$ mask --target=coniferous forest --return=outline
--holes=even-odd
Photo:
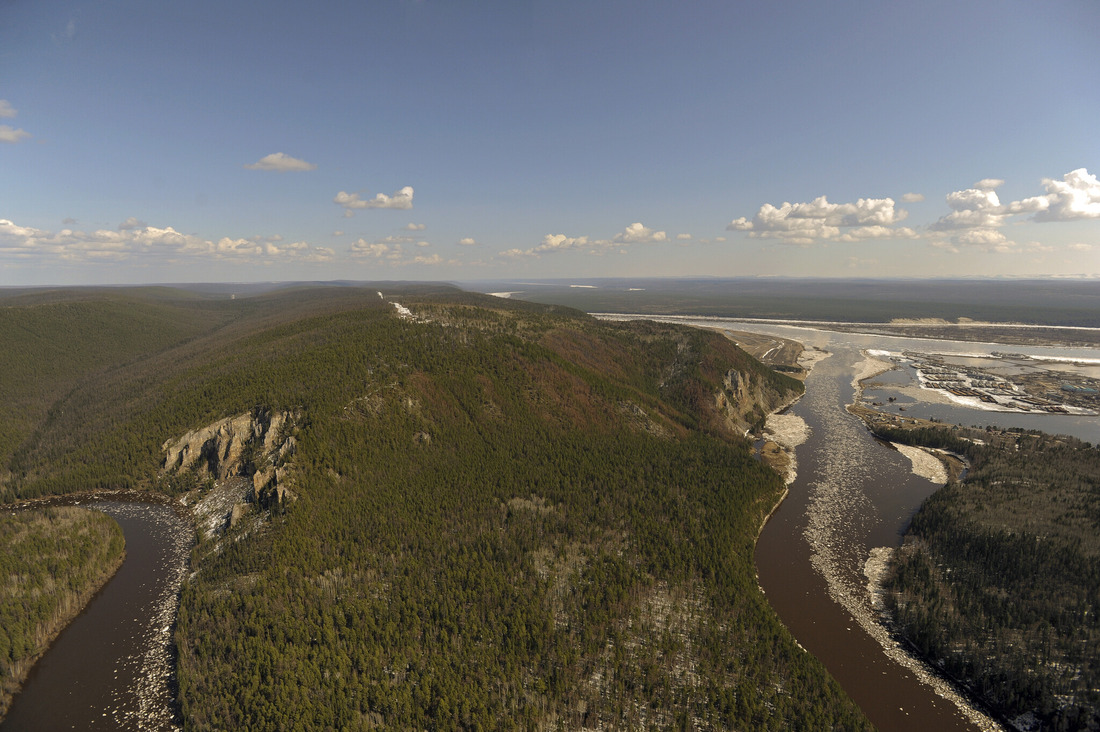
[[[1046,729],[1093,729],[1100,725],[1100,513],[1100,449],[1071,438],[1029,433],[937,428],[910,430],[878,427],[879,436],[892,441],[946,449],[965,457],[970,465],[962,481],[953,481],[929,498],[914,517],[892,564],[887,599],[899,631],[940,668],[966,685],[1008,720],[1032,711]]]
[[[800,383],[760,366],[720,334],[643,322],[611,325],[566,308],[498,300],[441,286],[394,285],[290,289],[236,300],[166,289],[18,295],[0,313],[0,328],[20,345],[4,354],[2,380],[21,419],[0,435],[0,489],[5,501],[93,489],[133,488],[162,492],[192,502],[221,489],[221,478],[162,471],[167,441],[242,413],[293,413],[295,449],[277,465],[290,490],[276,501],[252,500],[224,534],[198,536],[175,630],[179,690],[186,729],[508,729],[651,728],[851,729],[868,727],[862,715],[817,661],[799,648],[768,607],[755,583],[751,549],[761,521],[782,493],[781,479],[754,458],[742,431],[801,390]],[[245,455],[242,479],[258,469]]]

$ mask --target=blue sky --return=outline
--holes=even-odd
[[[1094,2],[654,2],[218,2],[0,0],[0,285],[359,279],[463,279],[608,276],[775,275],[856,277],[1100,275],[1100,3]]]

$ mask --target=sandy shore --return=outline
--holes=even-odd
[[[949,682],[932,672],[924,661],[913,656],[891,633],[884,621],[888,622],[888,615],[885,610],[883,581],[894,551],[894,547],[876,547],[871,549],[863,566],[863,573],[866,580],[866,593],[862,600],[842,590],[843,584],[838,578],[830,576],[827,562],[814,563],[828,581],[830,593],[836,601],[847,609],[866,632],[877,640],[886,655],[900,665],[908,669],[923,683],[931,687],[938,696],[951,702],[982,732],[994,732],[1004,729],[997,722],[976,708]],[[947,469],[940,460],[922,448],[893,443],[900,453],[910,460],[913,473],[941,485],[948,481]],[[865,382],[880,374],[895,368],[895,364],[878,357],[885,354],[863,351],[864,359],[856,365],[852,385],[856,391],[854,403],[860,403]]]
[[[787,413],[773,413],[767,417],[765,424],[765,434],[782,448],[788,459],[788,467],[783,477],[788,486],[793,483],[797,475],[797,461],[795,455],[795,448],[807,441],[812,431],[803,418]]]
[[[862,395],[863,381],[896,368],[895,364],[877,357],[873,353],[866,351],[861,351],[864,359],[855,366],[855,372],[851,383],[853,388],[857,390],[857,402]]]
[[[942,485],[947,483],[948,478],[947,471],[942,461],[922,448],[896,443],[892,443],[896,449],[910,460],[912,464],[912,472],[933,482]]]

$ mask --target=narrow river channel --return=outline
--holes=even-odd
[[[110,514],[123,528],[127,555],[120,569],[73,622],[61,634],[35,666],[0,727],[0,731],[90,729],[115,730],[174,730],[180,728],[173,684],[172,634],[178,603],[178,589],[184,573],[192,538],[192,529],[169,505],[119,501],[105,501],[80,504]]]

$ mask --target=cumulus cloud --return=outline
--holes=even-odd
[[[412,209],[414,190],[411,186],[405,186],[390,196],[380,193],[376,194],[373,199],[362,199],[358,193],[348,193],[341,190],[333,199],[335,203],[345,208],[345,216],[350,216],[353,210],[373,208],[388,209]]]
[[[7,125],[0,125],[0,142],[9,143],[17,143],[24,139],[28,138],[32,135],[21,128],[17,129]]]
[[[15,118],[17,115],[17,110],[13,108],[9,101],[5,99],[0,99],[0,118]]]
[[[427,255],[423,254],[411,255],[406,252],[404,246],[411,243],[418,247],[428,247],[431,243],[424,241],[417,241],[414,237],[398,236],[388,236],[383,239],[372,241],[363,238],[359,239],[350,246],[349,251],[352,256],[361,259],[366,259],[393,266],[416,265],[433,265],[445,263],[458,264],[456,260],[445,260],[438,254]]]
[[[572,237],[564,234],[546,234],[538,245],[529,249],[511,249],[501,252],[500,256],[508,258],[529,257],[537,257],[541,255],[565,251],[580,250],[592,255],[598,255],[613,252],[624,253],[628,247],[635,244],[668,242],[669,238],[665,231],[655,231],[638,222],[629,225],[621,232],[610,239],[594,239],[587,236]]]
[[[638,221],[631,224],[613,238],[614,243],[628,244],[639,243],[664,242],[669,240],[665,231],[654,231],[646,227]]]
[[[459,240],[457,244],[464,246],[473,246],[477,244],[477,242],[474,238],[470,237],[464,237]]]
[[[426,224],[409,223],[403,228],[408,231],[421,231],[426,228]]]
[[[949,193],[945,200],[952,212],[942,217],[929,227],[934,231],[942,231],[997,228],[1004,225],[1011,216],[1031,214],[1030,220],[1037,222],[1066,221],[1100,217],[1100,181],[1083,167],[1065,174],[1061,180],[1043,179],[1044,194],[1002,204],[994,189],[1003,184],[1001,179],[983,179],[972,188]]]
[[[306,242],[283,244],[281,237],[254,237],[243,239],[224,237],[215,241],[193,235],[183,234],[171,227],[155,227],[130,217],[115,230],[80,231],[67,228],[55,232],[20,226],[9,220],[0,220],[0,257],[36,258],[45,263],[52,260],[73,261],[120,261],[155,256],[171,258],[189,257],[219,260],[234,260],[263,262],[290,261],[309,263],[329,261],[336,255],[332,249],[314,246]]]
[[[779,207],[764,203],[751,220],[744,217],[733,219],[726,230],[748,232],[750,237],[777,239],[788,243],[805,245],[824,240],[854,241],[876,238],[908,237],[914,235],[911,229],[890,228],[907,217],[906,210],[896,208],[893,198],[871,199],[859,199],[854,203],[830,203],[824,195],[806,203],[784,203]],[[842,232],[847,227],[859,233]]]
[[[680,241],[687,241],[693,238],[691,234],[687,233],[681,233],[676,235],[676,239]]]
[[[1100,182],[1095,175],[1091,174],[1083,167],[1065,175],[1061,181],[1046,179],[1042,181],[1047,193],[1037,198],[1046,201],[1046,205],[1037,207],[1034,219],[1038,221],[1063,221],[1088,218],[1100,218]]]
[[[292,157],[281,152],[277,152],[265,156],[255,163],[244,165],[245,169],[278,172],[310,171],[317,169],[316,165],[300,159]]]
[[[911,193],[906,193],[901,196],[900,199],[903,203],[914,203],[921,202],[925,200],[925,196],[923,194],[910,192]]]
[[[1087,243],[1081,243],[1079,242],[1068,245],[1068,248],[1073,251],[1084,252],[1090,252],[1094,250],[1095,245]]]

